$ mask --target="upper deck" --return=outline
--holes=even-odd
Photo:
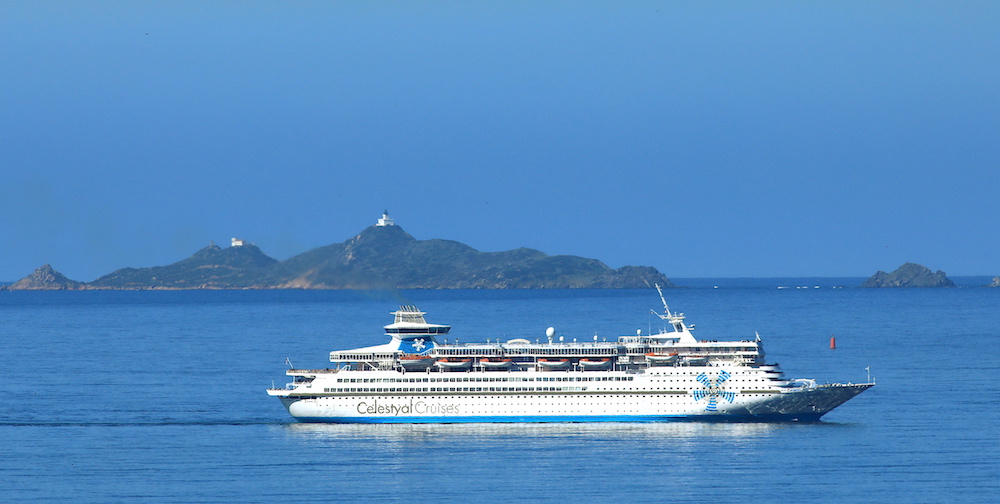
[[[384,327],[390,342],[378,346],[331,352],[330,359],[341,370],[399,369],[409,371],[468,371],[473,369],[506,371],[633,370],[656,366],[684,366],[718,364],[749,366],[764,364],[764,353],[760,338],[732,341],[700,340],[693,336],[693,327],[686,326],[683,314],[670,311],[664,300],[664,314],[653,312],[665,322],[662,332],[649,335],[620,336],[614,341],[579,341],[565,342],[561,336],[556,342],[554,328],[546,330],[547,341],[531,341],[521,338],[486,343],[439,343],[435,337],[449,333],[451,326],[426,323],[425,313],[412,306],[403,306],[393,313],[395,321]]]

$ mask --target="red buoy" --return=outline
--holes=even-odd
[[[830,341],[830,348],[831,350],[836,349],[836,344],[835,337],[833,336],[831,336]]]

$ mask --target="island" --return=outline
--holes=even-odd
[[[629,266],[613,269],[598,260],[568,255],[551,256],[535,249],[523,248],[499,252],[481,252],[460,242],[440,239],[417,240],[389,218],[387,211],[377,222],[346,241],[317,248],[282,261],[267,256],[256,245],[234,238],[230,247],[224,248],[213,243],[181,261],[165,266],[120,269],[89,282],[75,282],[56,272],[47,264],[19,282],[7,287],[11,290],[57,290],[233,289],[621,289],[677,286],[652,266]]]
[[[932,272],[929,268],[918,264],[907,262],[891,273],[887,273],[880,270],[860,285],[860,287],[873,288],[916,287],[955,287],[954,283],[949,279],[943,271]]]
[[[71,280],[55,270],[49,264],[45,264],[26,277],[8,286],[0,286],[0,290],[83,290],[87,288],[86,284]]]

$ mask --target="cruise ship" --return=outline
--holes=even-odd
[[[534,342],[521,338],[485,343],[441,343],[451,326],[426,322],[425,313],[410,305],[393,312],[394,322],[384,327],[388,344],[329,353],[330,369],[288,369],[285,374],[293,380],[283,388],[269,388],[266,393],[279,399],[292,416],[301,422],[366,423],[553,422],[648,422],[681,420],[751,422],[818,421],[823,415],[875,384],[818,384],[812,379],[786,379],[777,364],[767,364],[761,338],[732,341],[699,340],[693,333],[695,327],[686,325],[683,313],[671,312],[660,290],[663,313],[652,310],[664,323],[659,334],[621,336],[613,341],[563,342],[551,327],[546,330],[547,341]]]

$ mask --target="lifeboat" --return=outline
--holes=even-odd
[[[480,365],[486,370],[505,370],[510,369],[513,365],[511,359],[494,359],[484,358],[480,360]]]
[[[587,371],[605,370],[610,369],[613,361],[609,358],[602,358],[600,359],[580,359],[579,364],[582,370]]]
[[[647,353],[646,356],[647,362],[651,365],[670,365],[675,363],[678,359],[678,353],[663,354]]]
[[[706,365],[709,361],[709,356],[701,356],[694,355],[690,356],[684,356],[684,362],[689,365]]]
[[[472,359],[453,359],[443,358],[436,361],[434,365],[445,371],[463,371],[471,369],[472,365]]]
[[[434,364],[437,360],[436,358],[425,355],[409,354],[405,354],[399,357],[399,361],[404,370],[409,371],[424,371]]]
[[[571,364],[569,359],[538,359],[537,364],[541,370],[552,371],[569,369]]]

